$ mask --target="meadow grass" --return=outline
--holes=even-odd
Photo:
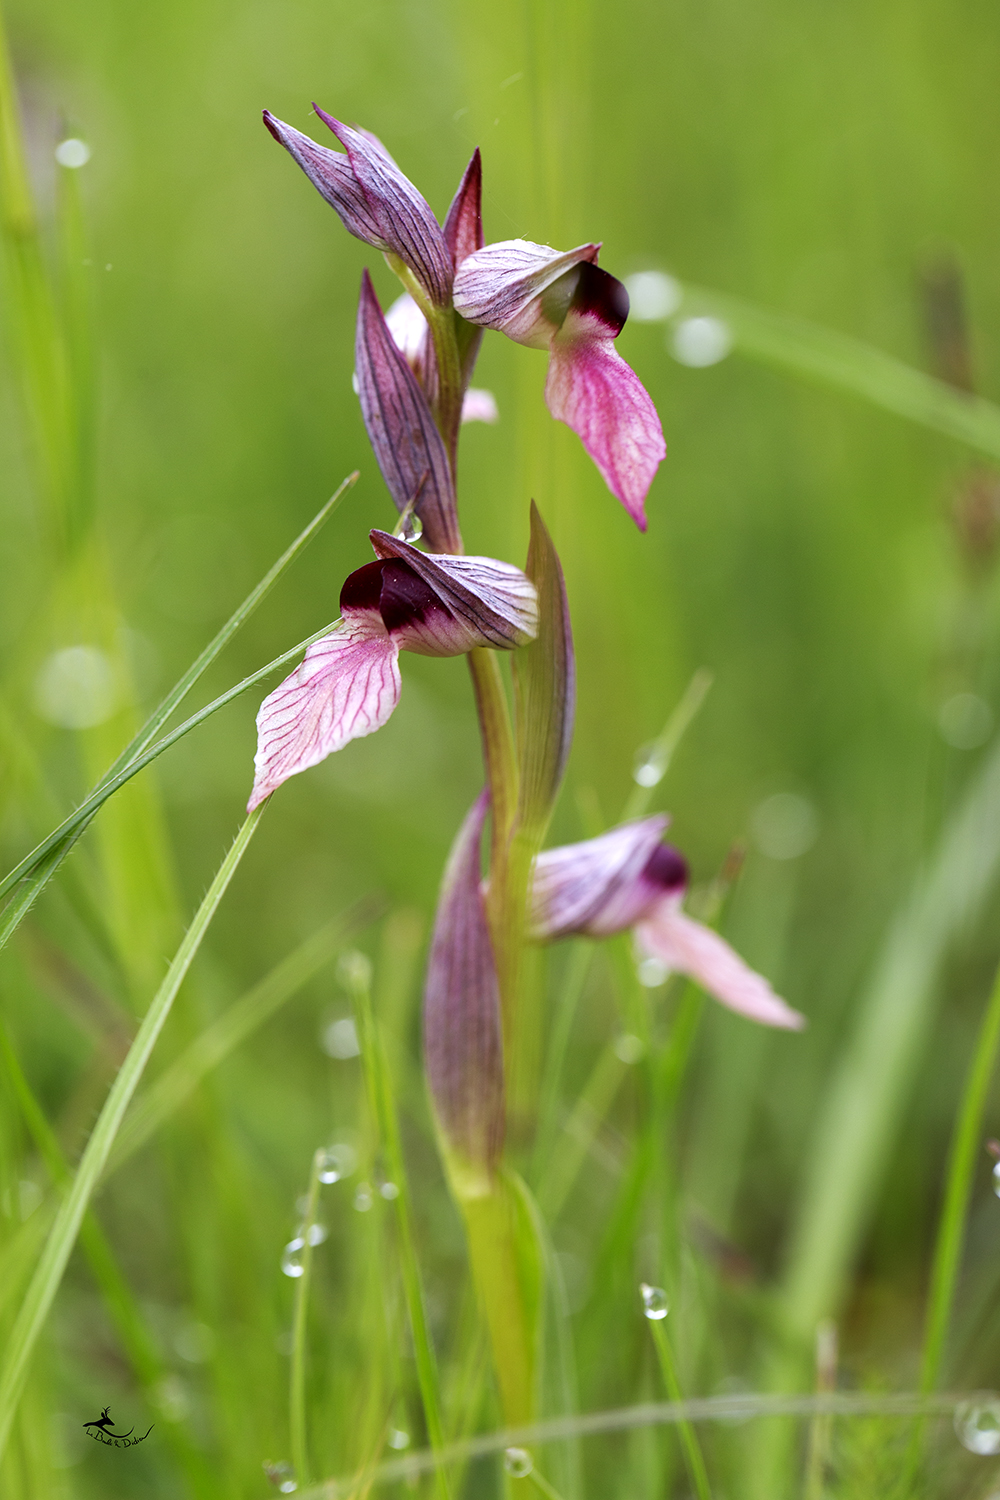
[[[995,566],[1000,525],[997,289],[995,23],[973,6],[716,7],[540,3],[484,10],[459,0],[396,7],[33,7],[9,0],[0,48],[0,214],[3,224],[0,404],[0,877],[0,1489],[5,1497],[254,1496],[295,1481],[301,1494],[592,1497],[985,1497],[996,1483],[989,1386],[1000,1385],[996,1202],[986,1139],[1000,1131],[996,1085],[1000,667]],[[419,1008],[427,932],[448,844],[483,780],[473,709],[460,663],[407,658],[402,705],[388,727],[280,790],[250,847],[254,691],[328,628],[343,575],[366,559],[364,531],[393,519],[350,392],[355,287],[367,256],[295,177],[258,122],[263,103],[309,131],[309,98],[376,129],[440,210],[475,144],[485,153],[487,237],[603,242],[608,269],[669,271],[682,299],[663,319],[629,324],[620,345],[658,401],[670,449],[640,538],[541,400],[542,361],[488,339],[476,379],[497,392],[502,422],[463,437],[463,526],[470,551],[522,561],[534,495],[564,561],[581,689],[576,742],[551,841],[588,837],[624,816],[667,808],[696,877],[695,902],[810,1020],[805,1036],[763,1035],[678,982],[641,984],[628,943],[569,942],[525,962],[535,1025],[520,1074],[516,1160],[536,1204],[547,1289],[540,1423],[504,1432],[458,1217],[441,1176],[421,1068]],[[724,320],[733,352],[705,369],[672,357],[685,319]],[[967,295],[952,332],[972,377],[957,389],[935,312],[942,265]],[[153,1433],[127,1453],[90,1443],[82,1425],[109,1404],[118,1426]],[[51,677],[58,653],[82,647],[97,687]],[[355,1169],[324,1186],[317,1153],[335,1144]],[[93,153],[80,168],[55,163],[55,144],[79,136]],[[643,1318],[641,1282],[667,1289],[665,1322]],[[282,1248],[299,1237],[302,1275],[282,1275]],[[501,1463],[508,1447],[531,1450],[526,1478]],[[207,706],[168,727],[196,684]]]

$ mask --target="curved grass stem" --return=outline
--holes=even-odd
[[[935,1389],[939,1379],[965,1239],[967,1216],[988,1091],[1000,1046],[1000,972],[999,968],[986,1006],[953,1132],[943,1204],[934,1253],[919,1388],[926,1395]],[[916,1424],[907,1458],[906,1481],[911,1487],[920,1467],[926,1431],[925,1419]]]
[[[61,1204],[7,1342],[0,1371],[0,1457],[6,1446],[25,1381],[30,1359],[52,1305],[85,1214],[104,1169],[122,1119],[172,1007],[173,1001],[259,822],[265,803],[246,818],[188,929],[117,1074],[87,1144],[68,1193]]]

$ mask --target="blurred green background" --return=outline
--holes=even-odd
[[[341,225],[260,124],[262,106],[321,139],[309,100],[377,132],[442,217],[473,147],[483,148],[486,237],[604,243],[602,263],[620,277],[653,268],[842,330],[922,368],[946,375],[927,330],[942,265],[963,284],[972,373],[982,395],[1000,392],[998,17],[986,3],[586,3],[153,3],[6,5],[34,190],[54,259],[57,141],[79,135],[93,155],[76,174],[88,243],[75,259],[93,308],[98,425],[95,500],[109,584],[82,585],[48,540],[7,316],[0,393],[3,853],[8,868],[57,821],[348,471],[362,478],[301,561],[210,674],[206,699],[334,618],[343,576],[368,558],[367,528],[394,520],[351,390],[354,310],[363,265],[388,302],[394,279]],[[523,562],[530,496],[546,518],[565,565],[580,671],[577,733],[553,840],[584,837],[622,815],[637,748],[654,738],[697,667],[712,669],[715,684],[656,796],[702,883],[740,839],[748,856],[725,917],[727,935],[811,1021],[805,1036],[771,1036],[715,1008],[705,1011],[670,1147],[682,1209],[662,1183],[608,1287],[592,1285],[601,1236],[644,1105],[638,1073],[621,1084],[553,1234],[571,1289],[582,1409],[635,1401],[657,1389],[633,1288],[667,1274],[638,1241],[680,1222],[674,1269],[689,1321],[677,1323],[691,1392],[765,1380],[790,1235],[810,1191],[815,1124],[856,1030],[886,931],[986,761],[1000,694],[992,549],[1000,480],[957,443],[734,354],[704,370],[674,360],[663,324],[631,321],[618,343],[658,403],[669,447],[639,535],[568,431],[547,419],[542,356],[490,336],[475,377],[498,396],[500,424],[465,429],[459,485],[468,550]],[[223,1065],[102,1195],[97,1210],[156,1352],[158,1379],[144,1390],[81,1258],[74,1258],[34,1372],[5,1494],[265,1494],[262,1459],[286,1457],[287,1332],[293,1286],[278,1270],[316,1145],[339,1136],[364,1144],[358,1061],[330,1058],[319,1040],[350,1004],[329,966]],[[375,960],[376,999],[391,1023],[428,1290],[446,1381],[461,1387],[463,1243],[437,1168],[419,1071],[419,966],[444,858],[483,774],[465,664],[405,656],[402,704],[387,728],[282,788],[240,870],[154,1059],[154,1073],[300,941],[362,894],[377,893],[390,917],[351,939]],[[4,1015],[21,1062],[69,1158],[77,1156],[122,1048],[236,828],[250,787],[255,693],[186,738],[110,810],[0,960]],[[994,962],[997,907],[985,875],[968,918],[949,929],[871,1171],[852,1199],[859,1229],[823,1311],[839,1314],[846,1382],[908,1389],[915,1384],[925,1283],[949,1133]],[[355,1438],[377,1407],[420,1430],[385,1230],[350,1212],[353,1182],[331,1190],[329,1245],[317,1253],[311,1394],[318,1473],[346,1470],[365,1457]],[[1000,1380],[994,1304],[998,1213],[985,1151],[977,1169],[970,1244],[947,1380],[960,1387]],[[53,651],[96,644],[119,660],[116,709],[100,726],[71,731],[39,713],[40,680]],[[684,1492],[664,1437],[609,1441],[587,1494]],[[598,961],[572,1029],[565,1111],[629,1009]],[[2,1168],[7,1239],[48,1182],[7,1094]],[[78,1447],[75,1427],[110,1400],[116,1416],[185,1433],[125,1455]],[[852,1428],[835,1493],[881,1494],[875,1460]],[[724,1430],[715,1458],[726,1494],[750,1493],[739,1430]],[[984,1479],[945,1432],[933,1474],[942,1491]],[[670,1018],[671,991],[650,993],[657,1026]],[[468,1493],[493,1494],[489,1473],[472,1470]],[[988,540],[969,544],[971,495]],[[781,833],[790,806],[802,837]],[[567,954],[548,965],[555,992]]]

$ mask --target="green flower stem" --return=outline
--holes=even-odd
[[[467,658],[472,678],[480,724],[487,775],[490,787],[494,855],[505,847],[512,827],[517,803],[518,779],[509,710],[496,651],[483,647],[472,649]]]
[[[49,1312],[84,1217],[107,1160],[122,1120],[172,1006],[173,1001],[257,826],[265,804],[247,817],[186,933],[114,1081],[83,1154],[71,1186],[58,1211],[21,1308],[8,1339],[0,1371],[0,1457],[4,1452],[27,1374],[28,1363]]]
[[[486,903],[502,1002],[506,1069],[508,1073],[514,1060],[516,999],[524,930],[524,909],[532,849],[515,828],[518,796],[518,773],[508,704],[496,651],[478,647],[467,655],[477,702],[492,811],[492,843]]]
[[[677,1425],[685,1460],[698,1500],[711,1500],[711,1491],[701,1449],[693,1426],[689,1420],[681,1418]],[[649,1319],[650,1327],[663,1377],[671,1401],[677,1403],[684,1401],[668,1337],[662,1319]]]
[[[316,1221],[319,1195],[319,1171],[323,1153],[321,1147],[313,1155],[304,1220],[300,1233],[304,1242],[301,1253],[302,1273],[296,1283],[294,1303],[292,1347],[289,1396],[289,1410],[292,1464],[299,1485],[310,1483],[306,1417],[306,1355],[308,1302],[311,1278],[312,1254],[311,1232]]]
[[[535,1415],[541,1282],[533,1226],[528,1222],[516,1179],[501,1173],[490,1191],[465,1196],[460,1200],[468,1241],[473,1276],[487,1321],[505,1423],[513,1426],[531,1421]]]
[[[934,1253],[919,1387],[922,1394],[930,1394],[937,1386],[952,1310],[966,1232],[967,1217],[988,1092],[1000,1045],[1000,972],[999,968],[986,1006],[952,1138],[944,1199]],[[915,1428],[907,1459],[907,1478],[914,1481],[922,1456],[926,1423],[922,1419]]]
[[[369,1100],[385,1162],[396,1189],[395,1210],[403,1285],[413,1343],[418,1382],[431,1450],[442,1451],[444,1442],[437,1364],[430,1332],[412,1224],[412,1206],[391,1079],[385,1054],[372,1006],[368,975],[359,971],[349,976]],[[449,1500],[451,1491],[445,1469],[437,1470],[437,1487],[440,1500]]]
[[[457,450],[465,385],[456,334],[456,315],[451,307],[437,307],[428,301],[420,284],[412,272],[399,257],[392,253],[386,253],[385,260],[405,287],[429,325],[433,342],[437,369],[437,396],[434,406],[434,416],[447,450],[454,478],[457,471]]]

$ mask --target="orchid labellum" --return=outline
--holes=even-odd
[[[399,652],[403,649],[428,656],[456,656],[481,646],[510,650],[531,640],[538,626],[535,588],[518,568],[488,558],[433,556],[378,530],[370,536],[378,559],[353,572],[344,583],[340,598],[342,619],[328,634],[308,648],[303,664],[264,700],[257,717],[258,741],[256,776],[249,804],[251,810],[291,776],[317,764],[352,741],[383,727],[395,708],[400,695]]]
[[[660,842],[669,818],[659,815],[621,826],[591,840],[543,852],[536,861],[531,900],[531,929],[536,940],[549,941],[576,933],[601,938],[632,929],[640,951],[659,960],[668,970],[684,973],[731,1010],[763,1024],[793,1030],[804,1026],[804,1018],[776,995],[767,981],[752,970],[714,930],[684,913],[682,906],[688,882],[687,864],[677,849]]]
[[[606,482],[642,530],[647,528],[643,502],[666,450],[660,421],[647,391],[613,345],[628,315],[629,298],[623,284],[597,266],[599,245],[590,243],[564,253],[520,239],[488,245],[465,259],[458,268],[454,284],[455,307],[468,321],[503,332],[517,343],[550,351],[545,396],[551,414],[575,430]]]

